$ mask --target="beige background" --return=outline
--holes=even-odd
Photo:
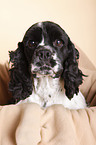
[[[8,50],[12,50],[16,49],[17,45],[18,42],[23,40],[22,39],[26,30],[34,23],[47,20],[49,21],[53,21],[59,24],[67,33],[70,37],[72,41],[78,45],[86,54],[96,67],[96,16],[96,0],[14,0],[0,0],[0,62],[4,62],[9,59],[8,58]]]

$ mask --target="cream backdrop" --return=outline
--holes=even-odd
[[[8,58],[8,51],[16,49],[17,45],[17,44],[20,40],[21,42],[23,37],[26,30],[34,23],[47,20],[49,21],[53,21],[61,25],[70,37],[72,41],[76,43],[86,54],[96,67],[96,0],[4,0],[0,1],[0,62],[4,62],[9,59]]]

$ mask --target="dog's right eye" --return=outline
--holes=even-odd
[[[35,41],[31,40],[29,40],[28,43],[28,47],[30,48],[34,48],[38,45],[37,44]]]
[[[53,46],[60,48],[64,45],[63,41],[59,39],[57,39],[53,42]]]

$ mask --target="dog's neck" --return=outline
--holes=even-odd
[[[38,95],[41,99],[47,102],[48,101],[53,98],[56,98],[56,96],[60,96],[63,95],[63,98],[65,93],[64,85],[64,81],[60,78],[55,78],[53,79],[52,77],[48,76],[44,76],[42,77],[34,78],[34,93]]]
[[[33,79],[34,83],[34,86],[32,94],[23,102],[31,102],[39,104],[42,107],[46,107],[50,106],[54,104],[62,104],[64,107],[72,109],[78,109],[86,107],[86,103],[84,98],[82,94],[81,95],[80,91],[78,95],[75,94],[73,98],[70,101],[68,98],[65,94],[64,84],[64,80],[63,80],[60,78],[56,78],[54,79],[50,77],[37,77],[39,78],[35,78]]]

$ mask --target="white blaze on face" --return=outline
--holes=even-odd
[[[44,46],[45,45],[44,40],[44,36],[42,34],[42,39],[40,43],[39,44],[40,46]],[[43,29],[43,27],[42,22],[40,22],[36,25],[39,25],[37,26]]]
[[[42,22],[40,22],[36,25],[42,28]]]
[[[42,35],[42,39],[40,43],[39,44],[40,46],[44,46],[45,45],[44,41],[44,37]]]

